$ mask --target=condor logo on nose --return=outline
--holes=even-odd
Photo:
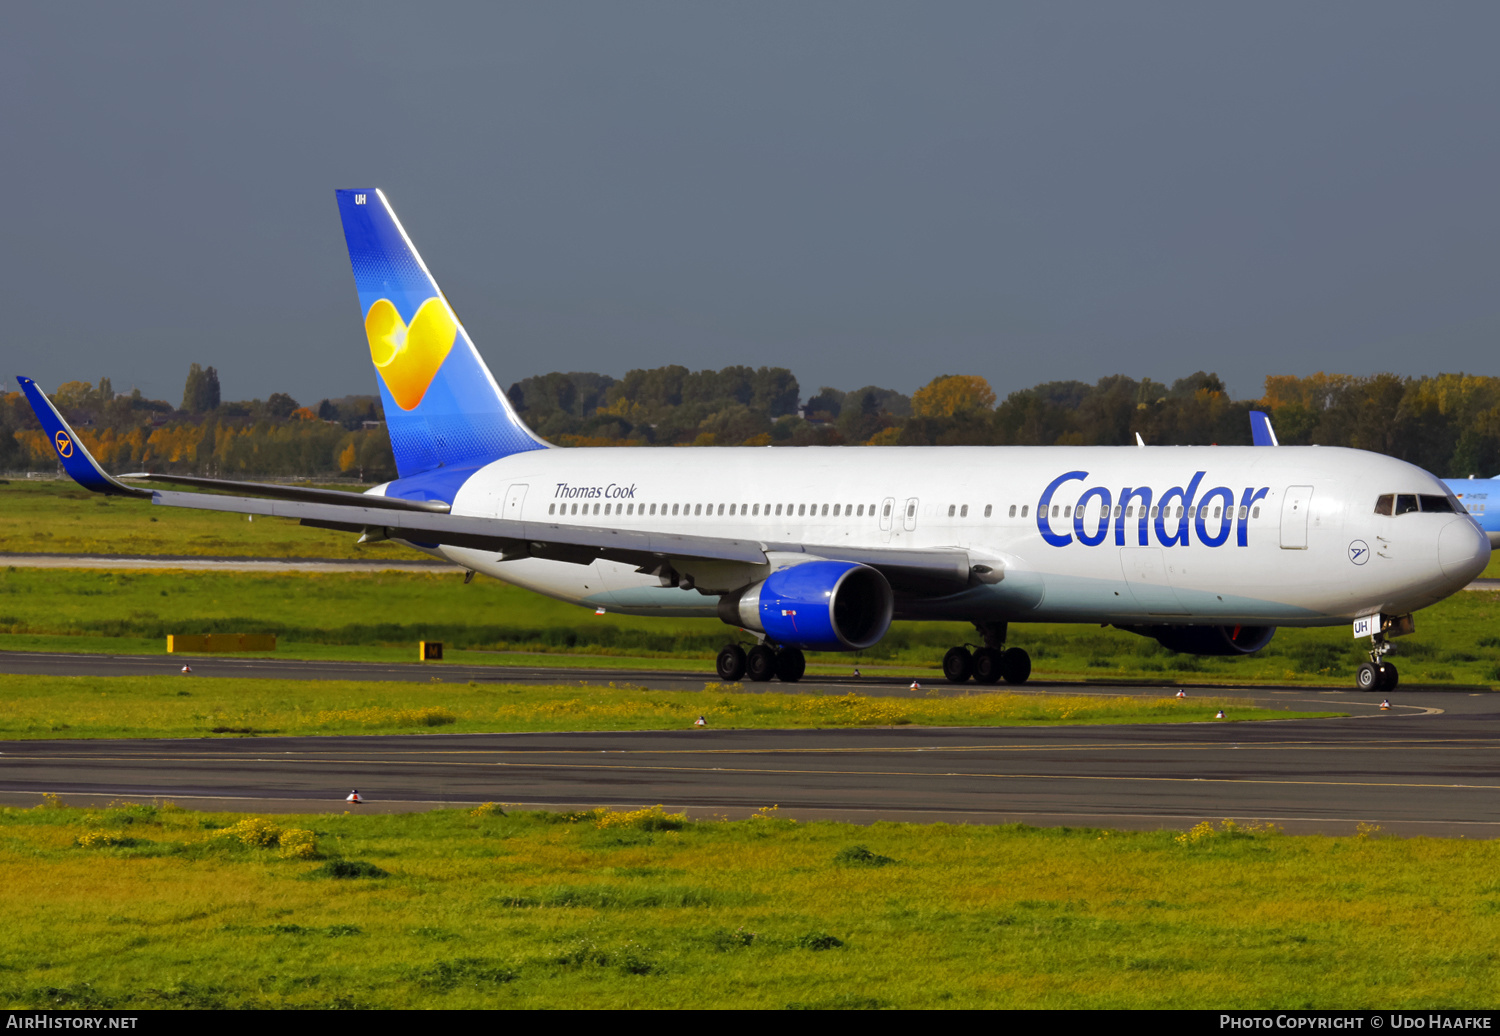
[[[1269,487],[1244,487],[1237,510],[1233,490],[1226,486],[1214,487],[1197,496],[1207,472],[1197,471],[1185,487],[1172,487],[1157,495],[1150,487],[1123,487],[1116,498],[1107,488],[1098,486],[1085,489],[1074,504],[1064,509],[1072,514],[1072,534],[1056,531],[1050,523],[1060,509],[1052,500],[1064,483],[1088,480],[1088,471],[1069,471],[1049,482],[1038,503],[1036,518],[1038,530],[1045,542],[1055,547],[1065,547],[1076,539],[1085,546],[1099,546],[1108,538],[1112,518],[1115,546],[1126,546],[1126,521],[1134,521],[1138,546],[1149,546],[1153,528],[1158,543],[1164,547],[1189,545],[1191,533],[1205,546],[1220,547],[1235,533],[1235,546],[1248,546],[1248,519],[1251,506],[1268,495]]]

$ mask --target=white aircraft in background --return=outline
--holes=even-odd
[[[1356,683],[1369,691],[1396,686],[1388,638],[1412,631],[1411,613],[1459,590],[1487,565],[1490,542],[1441,481],[1417,467],[1382,455],[1340,448],[1112,447],[551,448],[519,420],[380,191],[361,189],[336,192],[399,477],[362,494],[160,474],[129,477],[210,490],[208,494],[137,488],[103,472],[34,381],[20,382],[70,476],[93,491],[144,498],[161,505],[297,518],[306,525],[398,541],[495,578],[585,606],[644,616],[714,616],[755,636],[754,647],[727,644],[716,662],[721,678],[796,681],[804,673],[804,650],[859,651],[878,643],[895,620],[946,620],[973,624],[984,646],[950,648],[942,663],[948,680],[1022,683],[1032,668],[1024,649],[1006,645],[1009,622],[1067,622],[1112,625],[1194,654],[1247,655],[1267,645],[1276,628],[1349,624],[1373,645]]]

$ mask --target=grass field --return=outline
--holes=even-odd
[[[718,621],[603,615],[483,578],[465,586],[458,576],[426,573],[306,574],[54,570],[0,567],[0,649],[128,653],[164,652],[167,633],[266,632],[279,635],[278,656],[411,661],[419,639],[444,641],[451,661],[475,664],[601,664],[699,669],[710,677],[713,656],[734,632]],[[1345,627],[1280,631],[1267,649],[1247,659],[1174,655],[1152,640],[1117,630],[1079,625],[1015,624],[1010,639],[1031,652],[1036,680],[1347,685],[1364,655]],[[1417,615],[1418,634],[1397,641],[1402,685],[1497,685],[1500,677],[1500,594],[1465,592]],[[951,644],[976,638],[972,630],[959,623],[898,623],[877,647],[857,654],[809,654],[813,671],[847,672],[853,664],[889,665],[931,674]],[[498,652],[534,653],[524,659]]]
[[[1496,883],[1497,842],[1286,835],[1242,825],[1203,825],[1189,833],[885,824],[790,823],[768,809],[756,820],[689,822],[663,812],[504,815],[502,811],[252,818],[120,804],[96,811],[54,807],[0,810],[0,901],[9,931],[0,952],[0,999],[9,1008],[479,1007],[1044,1008],[1484,1008],[1500,999],[1500,883]]]
[[[1188,700],[1076,695],[979,694],[949,697],[905,698],[815,694],[744,693],[740,685],[706,684],[702,691],[659,691],[636,687],[546,686],[438,682],[429,684],[253,679],[190,680],[179,676],[91,678],[0,675],[0,739],[266,735],[510,731],[686,729],[701,715],[713,728],[818,728],[909,725],[947,726],[1210,721],[1221,707],[1235,720],[1305,718],[1336,713],[1297,713],[1248,708],[1243,702],[1195,696]]]
[[[70,481],[14,480],[0,484],[0,552],[45,553],[116,553],[121,554],[349,558],[421,556],[388,543],[357,546],[355,535],[301,527],[293,520],[260,517],[251,522],[243,515],[152,506],[148,501],[106,497],[86,491]]]

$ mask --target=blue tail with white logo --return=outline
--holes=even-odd
[[[336,192],[372,360],[375,365],[396,466],[401,479],[436,470],[472,469],[511,454],[548,447],[520,421],[406,234],[381,191],[373,189],[349,189]]]

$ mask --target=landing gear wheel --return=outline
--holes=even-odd
[[[958,646],[949,649],[944,657],[942,665],[944,676],[951,683],[958,684],[968,681],[974,669],[974,659],[965,647]]]
[[[1001,656],[1001,673],[1006,683],[1018,685],[1023,684],[1029,679],[1032,667],[1030,657],[1024,650],[1017,648],[1009,648]]]
[[[981,684],[992,685],[998,683],[1002,677],[1002,661],[1003,653],[997,649],[989,647],[984,647],[976,650],[973,655],[973,674],[975,681]]]
[[[1381,663],[1379,667],[1379,691],[1388,692],[1396,688],[1398,681],[1398,671],[1393,663]]]
[[[1366,662],[1360,665],[1357,670],[1355,679],[1358,690],[1363,691],[1376,691],[1380,689],[1381,675],[1375,664]]]
[[[738,682],[744,677],[747,665],[746,655],[743,649],[737,644],[730,644],[723,648],[717,657],[716,664],[717,673],[721,680],[728,682]]]
[[[802,678],[806,667],[805,658],[801,650],[794,647],[785,647],[776,655],[776,675],[782,682],[795,683]]]
[[[770,680],[776,675],[777,663],[777,656],[771,648],[765,645],[757,645],[748,652],[746,660],[746,674],[752,682],[766,682]]]

